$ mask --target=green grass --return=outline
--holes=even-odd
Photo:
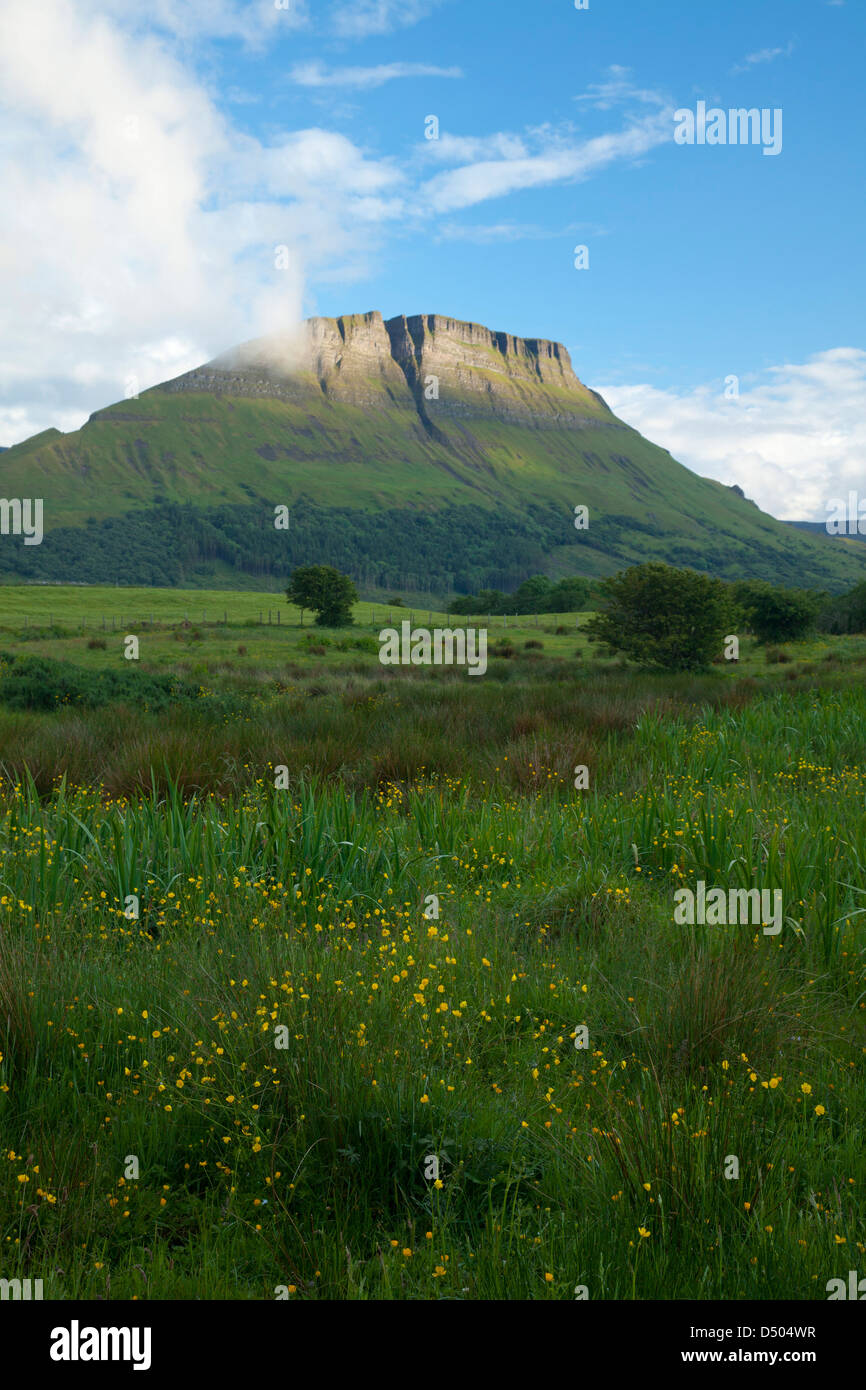
[[[481,681],[442,672],[384,673],[373,651],[332,645],[373,637],[350,629],[315,656],[300,629],[202,627],[196,656],[175,639],[178,608],[159,612],[145,671],[208,663],[211,689],[245,701],[240,718],[214,713],[207,700],[157,716],[126,706],[42,714],[0,711],[4,772],[0,795],[0,1276],[43,1277],[46,1297],[271,1298],[283,1286],[299,1299],[571,1299],[581,1283],[593,1299],[826,1299],[825,1284],[863,1262],[866,843],[862,640],[792,646],[787,666],[748,649],[739,668],[686,677],[652,676],[575,651],[577,640],[529,627]],[[672,893],[699,880],[725,886],[781,889],[786,924],[777,938],[754,927],[676,927]],[[56,637],[25,638],[22,605],[0,643],[110,669],[123,658],[72,630],[69,609]],[[248,669],[221,648],[261,642]],[[574,765],[590,767],[590,790],[573,789]],[[439,1157],[441,1188],[425,1177],[428,1156]],[[588,1050],[573,1046],[579,1025],[589,1028]],[[288,789],[274,786],[278,765],[289,768]],[[239,623],[250,596],[233,596]],[[29,590],[34,606],[58,595]],[[723,1176],[733,1154],[741,1176]]]

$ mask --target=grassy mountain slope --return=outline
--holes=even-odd
[[[599,575],[651,557],[734,577],[750,575],[841,590],[864,576],[862,550],[780,524],[728,487],[696,476],[622,422],[574,374],[564,348],[539,340],[523,340],[436,316],[390,320],[371,314],[336,320],[311,320],[289,363],[283,345],[270,339],[248,344],[182,377],[99,411],[75,434],[46,431],[4,453],[0,465],[1,495],[44,498],[45,541],[38,548],[4,536],[0,545],[0,575],[37,579],[199,584],[249,576],[253,583],[311,559],[339,563],[365,584],[428,588],[434,592],[481,583],[507,587],[534,571]],[[282,503],[292,510],[289,532],[273,530],[274,507]],[[590,507],[589,531],[575,531],[572,512],[578,503]]]

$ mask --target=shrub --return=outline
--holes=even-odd
[[[763,581],[745,581],[734,586],[734,596],[743,613],[747,626],[760,643],[791,641],[804,637],[814,625],[818,606],[817,597],[804,591],[778,588]]]
[[[639,662],[672,670],[703,669],[721,648],[730,612],[730,603],[725,585],[720,581],[691,570],[675,568],[659,562],[650,562],[621,572],[607,579],[601,588],[607,607],[589,620],[586,630],[591,640],[600,641],[608,648]]]
[[[113,703],[123,703],[157,712],[165,711],[171,703],[200,703],[199,687],[170,676],[154,676],[134,670],[89,671],[66,662],[40,657],[24,657],[3,653],[0,657],[0,702],[10,708],[22,710],[52,710],[63,704],[97,708]],[[213,706],[225,711],[234,705],[226,696],[211,701]]]

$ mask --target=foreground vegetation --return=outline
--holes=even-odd
[[[161,653],[142,678],[192,677],[188,663],[204,662],[209,682],[159,711],[129,699],[53,710],[0,709],[4,777],[0,793],[0,1277],[43,1277],[46,1298],[573,1298],[579,1285],[593,1298],[826,1298],[826,1282],[864,1264],[864,935],[864,643],[850,637],[747,660],[703,675],[653,676],[590,656],[573,632],[509,631],[485,678],[383,672],[369,647],[321,646],[321,634],[213,626],[188,650],[189,627],[153,631]],[[755,927],[674,926],[673,892],[697,883],[782,890],[785,926],[776,938]],[[4,645],[98,675],[129,664],[67,624],[34,642],[16,631]],[[291,643],[291,678],[274,653],[226,663],[218,644]],[[575,766],[589,768],[589,789],[575,790]],[[723,1176],[733,1154],[741,1176]]]

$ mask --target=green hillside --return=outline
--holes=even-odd
[[[489,586],[510,589],[531,573],[601,575],[654,557],[732,578],[752,576],[837,590],[849,587],[866,574],[863,546],[801,531],[771,518],[730,488],[698,477],[622,422],[574,374],[564,348],[537,340],[525,341],[435,316],[384,323],[378,314],[339,320],[311,320],[300,360],[289,371],[267,342],[252,344],[180,378],[97,412],[79,431],[65,435],[51,429],[4,452],[0,465],[2,496],[43,498],[45,537],[41,546],[25,546],[20,537],[0,537],[0,579],[66,582],[271,587],[295,565],[314,561],[336,563],[369,589],[396,587],[437,594]],[[289,531],[274,529],[274,507],[290,508]],[[574,529],[574,507],[589,507],[589,530]]]

